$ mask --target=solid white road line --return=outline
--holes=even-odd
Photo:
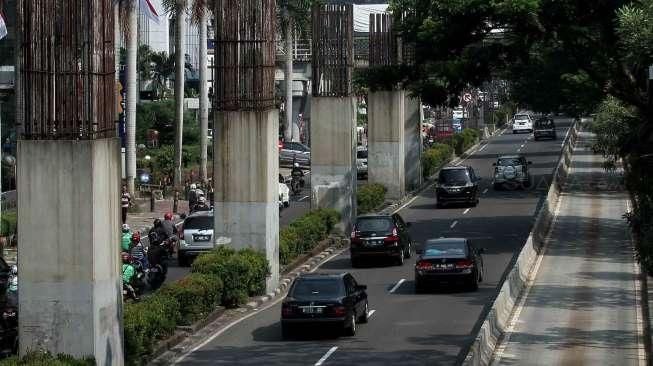
[[[322,358],[316,363],[315,362],[315,366],[321,366],[338,348],[337,346],[333,346],[335,347],[330,348]]]
[[[521,148],[524,148],[525,144],[523,144],[519,147]]]
[[[186,357],[202,348],[214,340],[228,330],[234,326],[249,318],[262,312],[274,306],[283,300],[285,296],[279,296],[276,300],[271,302],[267,305],[241,318],[234,321],[210,336],[187,352],[183,354],[172,363],[174,365],[182,362]],[[324,259],[320,264],[310,271],[310,273],[314,272],[322,266],[323,264],[340,255],[349,248],[342,248],[344,249],[335,252],[330,256]]]
[[[484,189],[485,190],[481,193],[483,194],[486,194],[488,192],[488,188]]]
[[[404,279],[400,279],[395,286],[391,289],[390,289],[389,293],[394,293],[406,280]]]
[[[306,199],[307,198],[309,198],[309,196],[305,196],[301,198],[298,200],[300,202]]]
[[[488,145],[489,144],[486,144],[482,146],[478,151],[479,152],[483,151]]]
[[[458,221],[457,220],[453,222],[450,227],[452,229],[457,225]]]
[[[368,316],[368,321],[376,311],[377,310],[370,310],[368,313],[367,318]]]
[[[636,313],[636,325],[638,337],[638,365],[642,366],[646,365],[646,355],[644,339],[645,335],[643,323],[643,312],[641,303],[640,284],[639,280],[641,275],[639,262],[633,261],[634,272],[635,276],[634,286]],[[630,199],[626,199],[626,212],[631,213],[631,208]],[[633,251],[635,251],[633,238],[631,238],[631,242],[633,245]]]
[[[463,213],[463,215],[467,214],[470,210],[470,208],[467,208]]]

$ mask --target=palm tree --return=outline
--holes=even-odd
[[[286,127],[284,134],[285,139],[291,141],[297,141],[300,136],[295,136],[293,123],[292,89],[293,83],[293,36],[299,34],[305,30],[308,23],[312,0],[278,0],[277,5],[280,28],[284,39],[285,51],[285,71],[284,76],[286,100],[285,105]]]
[[[176,119],[175,142],[174,177],[174,184],[176,191],[182,186],[182,158],[183,136],[184,93],[185,67],[185,35],[187,0],[163,0],[162,4],[167,13],[174,13],[176,16],[175,25],[176,23],[175,42],[176,68],[175,79],[175,97]]]
[[[207,32],[209,8],[209,0],[195,0],[191,9],[191,17],[194,23],[198,25],[199,29],[199,65],[200,93],[199,97],[200,137],[200,177],[203,183],[207,183],[208,179],[207,175],[208,147],[208,106],[209,102],[208,93],[208,52],[207,47],[208,37]]]
[[[151,70],[154,87],[156,94],[159,98],[165,98],[167,90],[168,92],[167,82],[175,72],[175,60],[174,55],[169,55],[165,52],[156,52],[151,54]]]

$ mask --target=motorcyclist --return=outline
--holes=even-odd
[[[153,221],[153,226],[148,233],[148,237],[151,245],[159,245],[168,238],[168,236],[161,220],[157,218]]]
[[[128,224],[124,224],[123,223],[122,228],[121,247],[123,251],[129,251],[132,239],[132,234],[130,228]]]
[[[298,163],[294,163],[293,170],[292,168],[291,175],[292,178],[291,183],[291,188],[294,194],[296,194],[300,191],[300,187],[303,185],[303,180],[304,174]]]
[[[132,282],[135,276],[136,272],[135,268],[131,263],[131,258],[128,252],[123,252],[121,255],[123,264],[122,268],[122,272],[123,288],[127,291],[128,295],[136,301],[140,301],[136,291],[132,285]]]
[[[206,198],[204,196],[200,196],[198,200],[198,202],[194,207],[193,211],[195,212],[202,211],[210,211],[210,207],[209,206],[206,202]]]
[[[168,254],[167,250],[160,245],[151,245],[148,250],[147,255],[150,266],[153,267],[160,265],[163,270],[163,274],[167,274],[167,264]]]
[[[189,188],[188,197],[189,207],[193,207],[197,202],[198,198],[197,192],[197,188],[196,184],[192,183]]]
[[[130,252],[131,257],[135,260],[140,261],[142,268],[148,268],[148,262],[145,253],[145,249],[141,242],[140,232],[135,232],[132,236],[132,246]]]
[[[163,229],[167,237],[170,237],[178,233],[176,227],[172,221],[173,217],[172,213],[168,212],[164,214],[164,219],[161,223]]]
[[[291,175],[294,179],[296,177],[300,178],[304,178],[304,174],[298,163],[294,163],[293,167],[291,171]]]

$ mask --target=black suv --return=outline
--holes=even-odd
[[[555,125],[553,119],[547,117],[545,118],[541,118],[536,121],[534,127],[534,140],[536,141],[542,138],[550,138],[554,140],[557,138]]]
[[[385,215],[364,215],[357,218],[351,234],[351,240],[350,253],[352,266],[357,268],[360,264],[363,257],[382,256],[394,258],[398,265],[403,265],[405,258],[411,257],[412,241],[408,229],[411,223],[406,223],[399,214]]]
[[[478,183],[481,179],[477,177],[473,169],[469,166],[454,166],[444,168],[440,171],[436,187],[437,207],[440,208],[450,203],[461,203],[476,206],[479,200],[479,194]]]
[[[303,274],[296,278],[291,286],[287,296],[282,302],[281,317],[282,336],[287,339],[300,325],[334,325],[345,331],[345,335],[355,336],[357,323],[367,323],[369,309],[366,286],[358,284],[350,273],[330,274],[318,274]],[[313,335],[314,331],[311,326],[305,329]]]

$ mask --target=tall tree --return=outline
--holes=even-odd
[[[313,0],[277,0],[278,16],[278,21],[284,42],[285,50],[285,70],[284,74],[285,94],[285,125],[284,136],[287,141],[299,141],[299,128],[295,126],[293,112],[293,75],[294,37],[301,34],[305,30],[309,20],[311,4]]]
[[[182,164],[183,142],[183,126],[184,104],[185,67],[186,31],[186,22],[187,0],[165,0],[162,2],[166,12],[175,14],[175,53],[176,57],[175,88],[176,125],[175,146],[175,155],[174,184],[176,189],[180,189],[182,184]]]
[[[207,167],[208,161],[208,111],[209,107],[208,86],[208,19],[210,2],[207,0],[195,0],[191,8],[191,16],[193,23],[198,25],[199,31],[199,77],[200,81],[199,98],[200,137],[200,178],[203,183],[207,183],[208,179]]]

